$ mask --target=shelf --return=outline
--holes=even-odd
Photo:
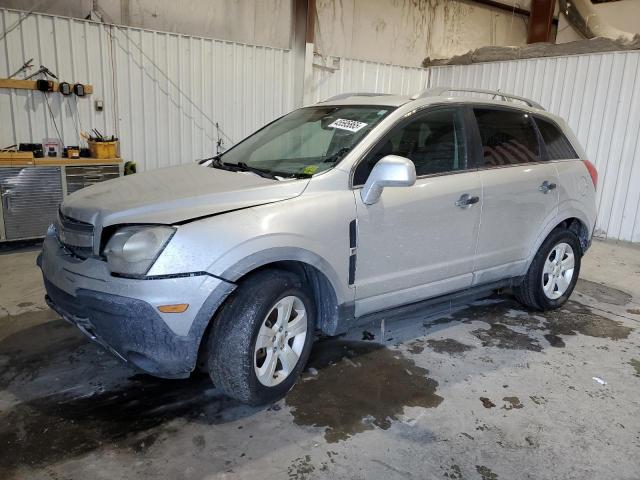
[[[35,80],[30,80],[8,79],[0,78],[0,88],[14,89],[37,90],[37,84]],[[89,84],[83,84],[85,91],[85,95],[93,94],[93,86]],[[59,82],[53,81],[53,92],[58,92]]]
[[[22,158],[4,159],[0,158],[0,167],[22,167],[53,166],[72,166],[95,165],[118,165],[123,163],[123,158],[107,158],[103,159],[99,158],[90,158],[82,157],[77,159],[53,157],[45,158],[32,158]]]

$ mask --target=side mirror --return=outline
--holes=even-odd
[[[379,160],[374,167],[361,191],[361,197],[364,204],[370,205],[376,203],[379,199],[383,191],[384,187],[408,187],[414,185],[416,180],[416,174],[415,167],[412,161],[404,157],[393,155],[388,155]]]

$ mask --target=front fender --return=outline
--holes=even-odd
[[[348,284],[349,258],[349,224],[355,215],[352,191],[340,191],[325,195],[302,196],[290,200],[229,213],[179,226],[174,236],[150,271],[149,275],[164,275],[176,273],[205,271],[224,280],[234,281],[254,269],[273,262],[290,260],[303,262],[316,268],[325,275],[335,292],[338,303],[353,302],[355,294]]]
[[[211,265],[210,271],[221,272],[219,276],[233,283],[251,271],[274,262],[285,261],[298,261],[314,267],[318,270],[327,278],[335,293],[339,304],[354,301],[354,292],[348,288],[346,277],[342,278],[327,260],[314,251],[298,246],[291,246],[295,243],[291,237],[285,239],[278,236],[276,243],[290,245],[285,247],[271,246],[274,242],[274,238],[264,239],[255,239],[248,244],[239,245],[234,251],[227,252],[223,258]],[[249,250],[254,253],[245,254]],[[345,255],[345,266],[347,261]]]

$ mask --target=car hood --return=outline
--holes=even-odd
[[[281,181],[264,178],[250,172],[236,172],[216,169],[195,164],[153,170],[103,182],[80,190],[68,196],[61,207],[62,214],[77,220],[103,226],[127,223],[149,223],[172,224],[243,208],[294,198],[303,192],[308,183],[309,179],[296,179]]]

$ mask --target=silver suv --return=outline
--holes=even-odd
[[[188,377],[197,365],[206,368],[215,384],[230,396],[252,404],[269,402],[283,395],[293,386],[309,355],[315,334],[335,335],[401,307],[421,302],[425,313],[440,312],[504,287],[512,287],[518,299],[529,308],[544,310],[560,307],[572,292],[594,229],[596,172],[564,121],[529,100],[497,92],[469,91],[438,89],[407,97],[362,93],[341,95],[292,112],[272,122],[227,151],[201,164],[159,169],[91,186],[69,196],[61,207],[57,222],[49,228],[40,258],[49,306],[115,355],[153,375],[173,378]]]

